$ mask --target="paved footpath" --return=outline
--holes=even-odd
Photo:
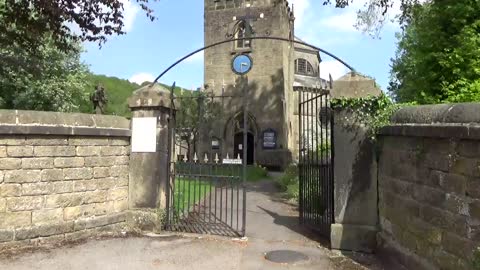
[[[263,181],[257,183],[249,184],[248,190],[247,217],[247,231],[248,241],[235,240],[230,238],[208,236],[190,235],[179,236],[173,235],[165,235],[154,237],[142,237],[101,240],[91,240],[82,244],[24,254],[9,258],[0,258],[0,269],[17,270],[138,270],[153,269],[172,270],[195,269],[216,270],[228,270],[233,269],[246,270],[295,269],[335,270],[382,269],[371,256],[357,255],[352,259],[330,251],[319,243],[304,236],[307,232],[303,231],[299,225],[296,208],[281,199],[272,181]],[[265,253],[273,250],[293,250],[307,255],[310,259],[294,264],[278,264],[265,260]]]

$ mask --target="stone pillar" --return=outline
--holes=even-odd
[[[147,230],[158,230],[161,224],[161,220],[166,207],[166,197],[168,178],[168,172],[170,164],[169,145],[168,140],[170,139],[168,125],[169,121],[174,121],[174,119],[170,119],[171,101],[170,91],[158,85],[151,86],[147,85],[135,91],[128,101],[129,108],[131,109],[133,118],[153,117],[157,118],[157,148],[155,153],[138,153],[132,152],[130,156],[129,183],[129,208],[132,212],[134,226]]]
[[[378,229],[378,204],[377,181],[377,162],[374,142],[369,138],[366,127],[355,121],[355,111],[346,109],[341,111],[336,110],[334,114],[334,204],[335,223],[331,227],[331,247],[335,249],[368,252],[373,252],[376,246],[376,236]],[[333,83],[332,98],[357,98],[380,95],[382,91],[376,87],[374,80],[354,73],[349,73]]]

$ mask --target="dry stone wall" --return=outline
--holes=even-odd
[[[383,129],[380,139],[381,143],[379,166],[379,210],[381,233],[382,250],[394,255],[395,261],[409,269],[471,269],[472,255],[474,248],[480,245],[480,127],[479,106],[471,104],[461,105],[422,106],[401,110],[394,118],[396,124]],[[478,120],[471,118],[474,111]]]
[[[125,226],[128,203],[130,133],[128,120],[120,117],[16,111],[0,111],[0,250],[29,245],[39,245],[79,239],[102,232],[120,232]],[[1,118],[9,114],[14,116],[10,119]]]

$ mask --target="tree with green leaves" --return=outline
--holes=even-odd
[[[397,102],[416,102],[421,104],[434,103],[480,101],[480,0],[434,0],[423,5],[417,5],[412,11],[411,17],[399,37],[398,49],[395,57],[392,61],[391,81],[388,89]]]
[[[54,111],[62,111],[69,112],[78,110],[78,106],[88,97],[88,93],[84,91],[87,72],[87,67],[80,60],[80,48],[78,43],[70,44],[77,49],[66,52],[59,50],[51,39],[45,38],[43,44],[36,49],[36,53],[32,54],[27,50],[15,43],[5,45],[0,47],[0,58],[2,62],[0,66],[0,108],[9,109],[20,109]]]
[[[198,143],[200,134],[212,129],[215,121],[221,113],[221,105],[208,93],[197,91],[184,91],[184,94],[178,95],[179,104],[180,108],[177,112],[176,119],[176,144],[180,146],[186,145],[189,160],[193,159],[193,153],[197,153],[197,143]]]

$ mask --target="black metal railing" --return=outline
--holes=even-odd
[[[317,231],[323,236],[330,238],[330,227],[334,220],[333,205],[334,200],[333,195],[333,136],[333,117],[330,109],[329,90],[305,88],[297,88],[299,99],[299,183],[299,190],[300,223]]]
[[[168,215],[167,227],[171,230],[194,233],[215,234],[229,236],[245,236],[245,220],[243,216],[243,203],[245,190],[243,184],[241,160],[238,164],[224,164],[216,162],[184,161],[176,162],[172,164],[173,172],[171,173],[172,179],[170,194],[170,207]]]

